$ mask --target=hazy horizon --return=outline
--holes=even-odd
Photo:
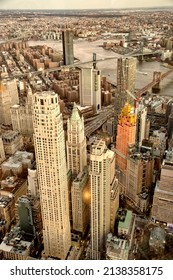
[[[146,8],[173,7],[173,0],[142,0],[144,1],[138,0],[134,0],[133,2],[130,0],[121,0],[121,2],[117,0],[109,0],[111,1],[105,0],[89,0],[86,2],[81,3],[81,0],[64,0],[60,2],[57,3],[57,0],[48,0],[50,1],[44,0],[39,1],[33,0],[28,0],[27,2],[23,0],[0,0],[0,9],[13,9],[20,10],[18,9],[25,10],[53,10],[51,9],[60,10],[67,10],[94,9],[121,9]]]

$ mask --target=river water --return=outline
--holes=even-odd
[[[99,46],[103,44],[103,40],[98,40],[93,42],[89,42],[84,40],[80,41],[74,41],[74,56],[82,62],[91,61],[93,53],[97,53],[97,59],[102,59],[108,57],[116,56],[117,57],[121,57],[121,55],[117,54],[110,50],[105,50]],[[166,71],[170,70],[163,66],[159,62],[155,61],[149,62],[144,61],[142,62],[137,62],[136,83],[136,89],[140,89],[147,85],[148,83],[152,81],[153,75],[153,71],[168,72]],[[112,60],[102,61],[97,63],[97,68],[101,71],[103,76],[106,76],[108,80],[116,84],[117,68],[117,59],[110,59]],[[173,73],[172,73],[162,81],[160,86],[161,90],[160,91],[160,95],[170,96],[173,97]],[[30,46],[39,45],[47,45],[57,50],[58,51],[62,52],[62,41],[30,41],[29,44]],[[144,75],[143,72],[147,73],[147,75]]]

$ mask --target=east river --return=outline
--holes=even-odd
[[[74,56],[82,62],[91,61],[93,53],[96,53],[98,59],[103,59],[109,57],[116,56],[117,58],[121,56],[110,50],[106,50],[99,46],[103,44],[103,40],[93,41],[95,42],[90,42],[83,40],[81,41],[74,41]],[[142,62],[137,62],[136,83],[136,89],[140,89],[152,81],[154,71],[167,72],[169,69],[165,67],[160,63],[156,61],[148,62],[144,61]],[[108,80],[116,84],[117,59],[113,59],[105,61],[104,60],[97,63],[98,70],[101,70],[103,76],[106,76]],[[161,86],[160,95],[164,95],[173,97],[173,72],[161,82]],[[62,41],[30,41],[29,44],[30,46],[37,45],[45,45],[49,46],[58,51],[62,52]]]

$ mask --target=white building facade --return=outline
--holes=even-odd
[[[107,235],[110,231],[111,224],[110,219],[111,213],[111,188],[112,188],[111,184],[114,179],[114,172],[115,172],[112,168],[114,164],[115,155],[113,151],[108,150],[104,141],[102,140],[96,140],[94,144],[93,144],[91,148],[90,161],[90,173],[91,195],[91,259],[98,260],[96,259],[101,259],[103,254],[104,254],[105,246]]]
[[[55,258],[62,259],[66,258],[70,248],[71,244],[70,224],[69,215],[68,189],[67,178],[67,173],[65,151],[65,141],[64,136],[62,115],[60,112],[58,101],[58,95],[53,92],[44,92],[40,93],[36,93],[33,97],[33,115],[34,135],[34,139],[36,158],[38,178],[40,194],[40,198],[42,214],[43,228],[43,236],[45,255]]]

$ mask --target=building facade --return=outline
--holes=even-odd
[[[76,176],[72,183],[71,193],[72,197],[72,212],[73,230],[80,232],[84,235],[89,224],[90,218],[90,211],[89,213],[90,207],[90,191],[89,184],[88,171],[86,166],[85,169]]]
[[[81,68],[79,78],[79,83],[80,101],[80,105],[85,106],[93,106],[94,111],[99,111],[101,108],[101,75],[100,71],[91,67],[84,67],[86,68]]]
[[[39,189],[38,178],[37,171],[35,167],[30,167],[32,168],[28,169],[28,174],[27,178],[28,184],[28,194],[32,196],[33,197],[39,197]]]
[[[127,167],[127,159],[129,148],[129,146],[135,144],[136,138],[136,116],[134,112],[134,109],[130,104],[126,103],[122,110],[120,115],[119,117],[117,133],[116,142],[116,154],[117,152],[116,160],[116,164],[119,169],[124,172],[126,171]]]
[[[73,31],[71,30],[65,30],[63,31],[62,32],[62,37],[63,51],[64,65],[69,65],[74,63],[74,59],[73,42]]]
[[[124,103],[129,102],[132,106],[134,103],[134,99],[127,94],[126,91],[127,89],[130,93],[134,94],[135,87],[136,69],[136,58],[131,57],[129,58],[120,58],[118,59],[117,70],[117,91],[119,96],[121,100],[121,108],[126,104]]]
[[[84,121],[83,117],[80,117],[78,111],[77,105],[74,102],[74,108],[73,106],[72,114],[70,119],[68,119],[67,126],[67,140],[66,144],[67,150],[67,160],[68,170],[71,170],[72,174],[76,175],[80,172],[82,172],[84,168],[87,164],[86,142],[86,138],[84,134]]]
[[[128,158],[127,163],[127,177],[126,194],[129,199],[133,202],[135,206],[139,208],[142,212],[147,210],[148,205],[149,201],[148,202],[150,188],[153,181],[154,161],[153,157],[149,155],[143,155],[139,153],[135,153]]]
[[[14,105],[19,103],[18,91],[17,88],[16,80],[14,79],[15,80],[10,80],[2,82],[1,80],[0,85],[0,123],[6,125],[11,125],[12,121],[10,113],[10,107]]]
[[[5,154],[9,155],[13,155],[14,153],[22,148],[23,144],[23,139],[21,134],[17,131],[7,130],[9,131],[7,131],[2,134],[2,138],[5,152]]]
[[[45,255],[55,258],[62,259],[66,258],[70,248],[71,244],[70,224],[69,215],[68,188],[65,149],[65,143],[63,125],[62,115],[60,112],[58,101],[58,95],[53,92],[49,92],[36,93],[33,97],[33,113],[34,135],[34,139],[36,158],[38,178],[40,193],[43,227],[43,235]]]
[[[107,235],[110,231],[111,224],[110,219],[111,213],[111,185],[115,177],[115,168],[114,170],[115,164],[115,155],[113,151],[108,150],[104,141],[102,140],[96,140],[91,147],[90,162],[90,174],[91,196],[91,259],[97,260],[102,258],[105,253],[105,246]]]
[[[157,181],[155,190],[154,194],[152,212],[152,217],[154,221],[158,221],[169,224],[173,224],[173,214],[172,216],[173,210],[173,155],[171,160],[167,159],[164,160],[161,167],[161,172],[160,179],[161,180]]]
[[[10,112],[11,116],[13,130],[18,131],[23,135],[31,135],[32,137],[33,131],[32,110],[32,92],[30,88],[29,87],[25,104],[21,105],[19,105],[16,103],[10,108]]]

